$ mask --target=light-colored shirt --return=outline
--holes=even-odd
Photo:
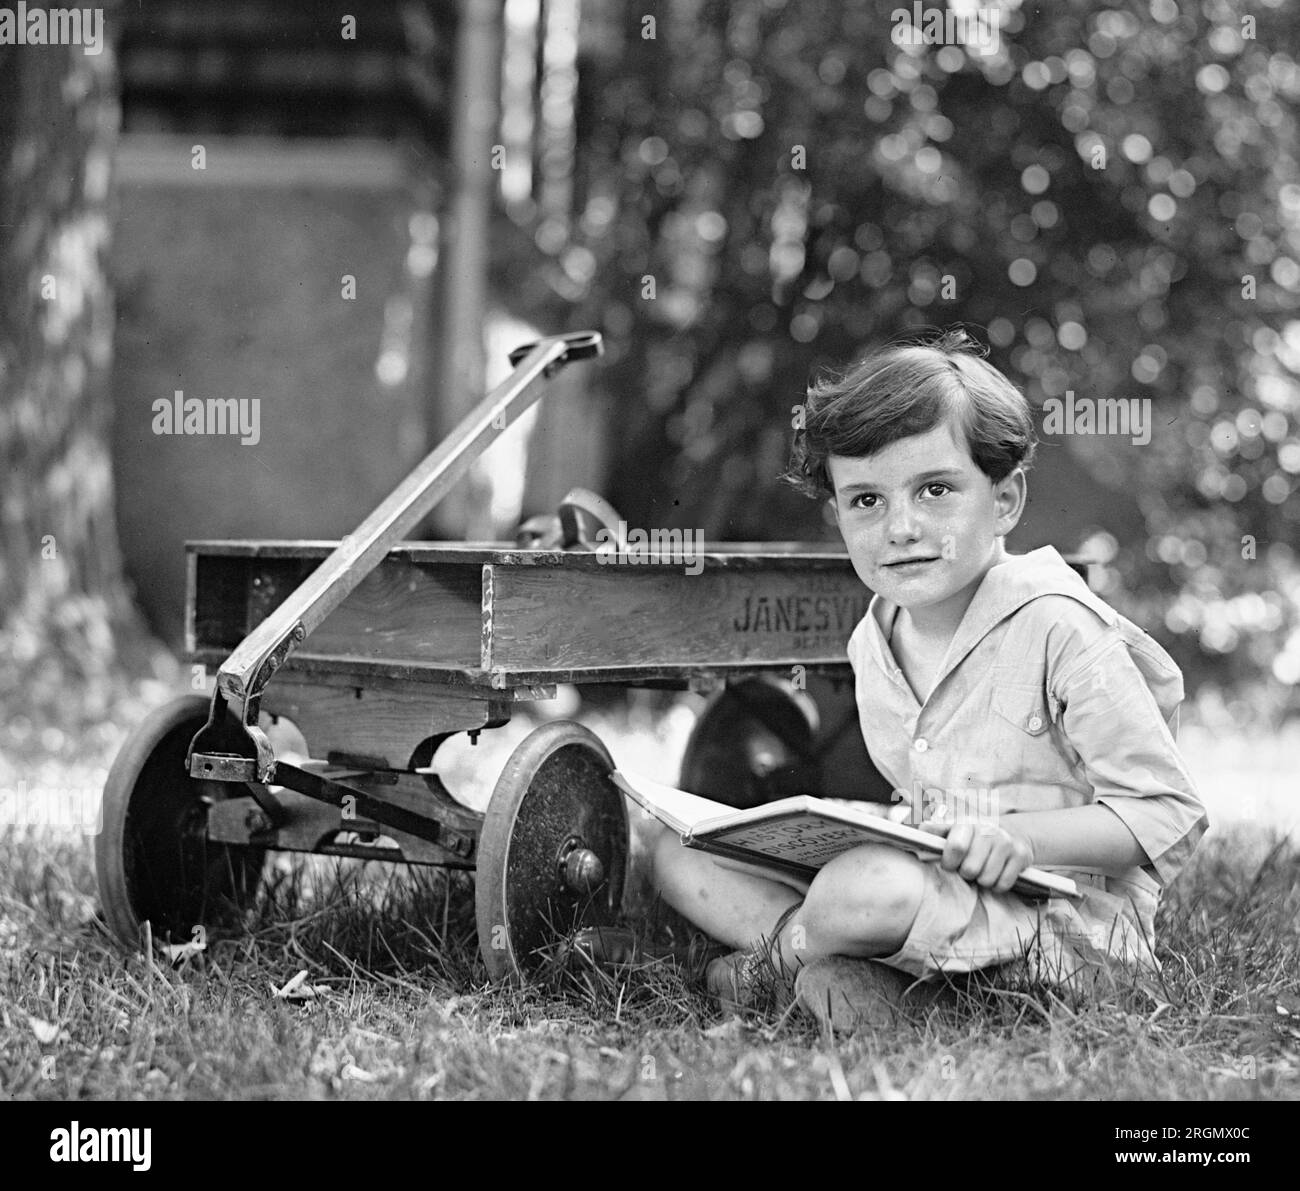
[[[1053,547],[1046,546],[992,567],[980,582],[945,653],[924,704],[917,700],[888,645],[898,606],[876,594],[848,642],[862,734],[872,760],[900,798],[911,804],[910,818],[984,816],[1105,804],[1126,824],[1151,861],[1150,867],[1113,874],[1058,864],[1057,871],[1096,875],[1090,882],[1134,900],[1149,934],[1159,888],[1182,869],[1208,825],[1205,809],[1174,740],[1184,683],[1178,666],[1154,639],[1099,598]]]

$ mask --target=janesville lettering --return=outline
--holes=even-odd
[[[745,596],[742,614],[733,618],[733,629],[738,632],[769,632],[820,633],[832,631],[849,634],[865,614],[869,605],[869,595],[841,597],[796,595],[783,597]]]
[[[15,11],[8,8],[0,8],[0,45],[81,45],[86,55],[95,56],[103,51],[104,21],[104,9],[47,9],[28,5],[24,0],[20,0]]]

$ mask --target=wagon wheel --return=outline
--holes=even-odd
[[[578,927],[610,925],[620,910],[628,856],[628,827],[623,796],[608,777],[615,765],[601,741],[585,727],[571,721],[556,721],[536,729],[513,751],[494,789],[480,834],[476,879],[476,907],[480,949],[492,980],[517,979],[540,964],[544,947]]]
[[[755,678],[731,684],[708,706],[693,729],[683,757],[679,785],[686,790],[744,810],[795,794],[819,792],[821,763],[814,749],[818,712],[811,698],[798,698],[777,683]]]
[[[211,843],[206,838],[208,808],[212,802],[244,793],[246,787],[189,778],[184,765],[190,741],[208,719],[209,699],[197,694],[180,697],[155,710],[127,739],[114,761],[104,788],[102,828],[96,840],[96,864],[101,904],[110,929],[126,946],[139,946],[141,925],[148,920],[155,938],[190,942],[197,925],[219,923],[230,911],[244,908],[257,890],[266,849]]]

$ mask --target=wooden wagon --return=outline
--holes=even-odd
[[[402,540],[484,448],[538,396],[545,379],[569,360],[600,354],[598,335],[547,338],[513,355],[516,368],[354,533],[339,542],[222,541],[188,543],[187,649],[190,662],[219,667],[213,694],[182,696],[157,710],[126,742],[109,773],[97,857],[101,902],[115,935],[134,946],[147,920],[155,938],[188,941],[197,925],[253,896],[268,851],[296,851],[474,870],[480,950],[493,978],[520,976],[564,931],[611,922],[620,910],[629,857],[624,797],[609,779],[614,760],[597,736],[575,721],[546,723],[522,741],[501,771],[485,815],[463,804],[438,776],[438,749],[449,737],[503,726],[523,702],[552,698],[559,683],[684,688],[717,692],[690,739],[682,764],[682,785],[743,806],[798,792],[889,801],[890,791],[868,760],[858,729],[845,644],[870,599],[845,554],[794,543],[717,543],[679,563],[636,561],[592,547],[608,519],[597,502],[577,501],[561,510],[562,540],[549,548]],[[276,754],[266,725],[286,717],[306,738],[310,759],[294,765]]]

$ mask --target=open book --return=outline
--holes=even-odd
[[[922,857],[939,857],[945,848],[943,838],[874,814],[855,805],[808,796],[794,796],[742,811],[623,770],[614,770],[612,780],[644,810],[680,834],[683,845],[725,857],[760,865],[810,880],[821,867],[836,856],[863,843],[876,842],[898,847]],[[1041,900],[1049,896],[1081,897],[1076,883],[1067,877],[1032,867],[1025,869],[1012,889],[1027,900]]]

